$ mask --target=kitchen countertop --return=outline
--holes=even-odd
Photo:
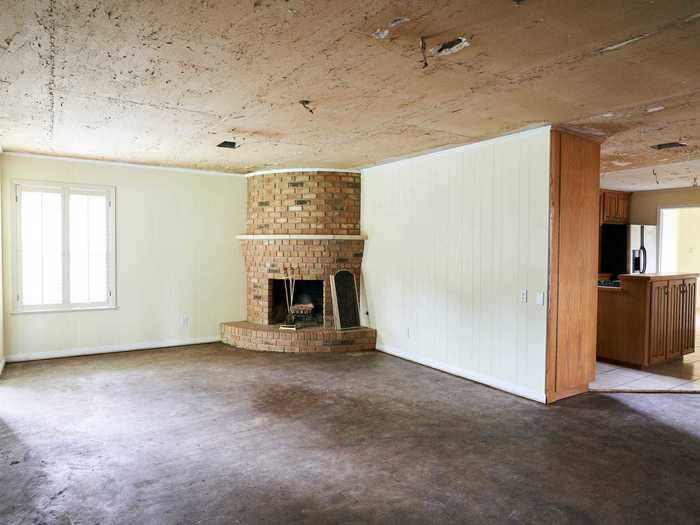
[[[619,276],[620,284],[619,286],[612,286],[598,285],[598,289],[600,292],[621,293],[625,290],[625,281],[632,281],[647,280],[651,281],[675,279],[685,279],[698,278],[700,274],[696,273],[683,273],[661,272],[659,273],[648,273],[642,274],[638,273],[630,274],[622,274]]]
[[[659,273],[645,273],[623,274],[619,276],[620,280],[631,279],[638,279],[661,280],[666,280],[674,278],[680,279],[693,278],[697,278],[700,274],[696,273],[682,273],[664,272]]]

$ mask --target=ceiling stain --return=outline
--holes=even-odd
[[[162,2],[117,0],[0,2],[0,145],[7,150],[237,172],[300,166],[355,168],[439,148],[482,140],[542,122],[578,127],[603,137],[602,168],[605,173],[700,158],[700,15],[697,2],[682,0],[659,2],[614,2],[594,0],[584,3],[551,1],[375,0],[282,0],[178,2],[163,8]],[[689,145],[677,150],[654,151],[650,145],[676,141]],[[229,139],[241,144],[236,150],[223,151],[215,145]]]

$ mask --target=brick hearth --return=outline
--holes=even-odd
[[[221,329],[222,341],[232,346],[251,350],[285,352],[336,352],[374,350],[376,342],[376,331],[370,328],[342,331],[320,327],[309,327],[294,332],[288,331],[282,331],[275,325],[261,325],[243,321],[222,324]]]
[[[248,216],[246,233],[240,236],[247,274],[247,321],[221,324],[222,341],[233,346],[256,350],[299,352],[366,350],[375,349],[376,331],[368,328],[350,331],[335,331],[331,295],[330,276],[341,269],[353,271],[359,283],[364,244],[360,231],[360,175],[356,173],[314,172],[273,173],[248,177]],[[283,332],[274,324],[273,301],[273,280],[284,279],[285,270],[292,268],[296,279],[323,281],[323,306],[322,325],[302,328],[294,332]]]

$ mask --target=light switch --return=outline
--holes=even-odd
[[[536,296],[536,304],[541,306],[545,304],[545,293],[543,292],[538,292]]]

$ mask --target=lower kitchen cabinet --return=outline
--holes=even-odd
[[[598,314],[597,357],[612,361],[644,367],[682,358],[683,354],[694,352],[697,274],[632,274],[621,276],[621,287],[598,287]]]

